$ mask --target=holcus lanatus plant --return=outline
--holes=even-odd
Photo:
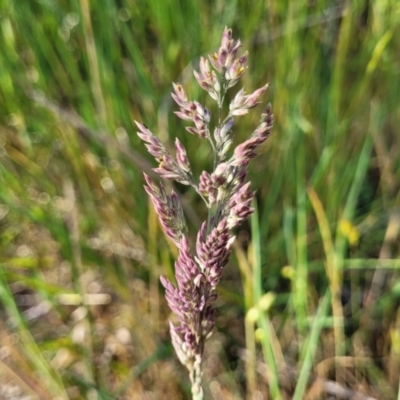
[[[135,122],[139,129],[138,135],[146,144],[147,149],[160,164],[155,170],[161,177],[192,186],[204,201],[208,209],[208,219],[202,225],[197,237],[195,253],[189,248],[188,231],[182,207],[176,193],[167,194],[162,184],[157,184],[145,173],[145,188],[156,210],[165,233],[178,247],[179,255],[175,265],[176,286],[162,275],[161,282],[166,290],[166,298],[170,308],[177,316],[178,324],[170,323],[170,332],[173,346],[180,361],[188,369],[191,382],[193,399],[204,399],[201,383],[201,366],[206,338],[210,337],[214,328],[215,312],[213,305],[217,297],[216,289],[224,267],[229,261],[232,244],[235,238],[231,232],[255,210],[251,206],[254,193],[246,179],[249,163],[256,155],[256,150],[269,136],[273,123],[270,104],[262,112],[259,124],[247,140],[235,148],[231,156],[229,155],[233,140],[234,118],[243,116],[260,103],[258,99],[267,90],[267,84],[247,96],[242,88],[229,104],[229,114],[223,119],[222,110],[225,97],[228,90],[238,83],[239,78],[246,72],[248,53],[238,56],[241,42],[232,38],[232,29],[225,28],[218,52],[200,60],[199,71],[193,72],[197,81],[218,105],[218,122],[213,131],[210,125],[210,111],[198,102],[189,100],[181,84],[173,84],[172,97],[180,108],[175,114],[181,119],[192,122],[186,131],[209,141],[214,157],[213,172],[203,171],[197,180],[193,175],[186,150],[177,137],[175,141],[175,159],[157,137],[143,124]]]

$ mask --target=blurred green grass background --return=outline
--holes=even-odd
[[[174,115],[170,82],[181,82],[192,97],[210,106],[209,100],[192,78],[200,56],[217,50],[224,26],[229,26],[249,51],[249,69],[242,82],[248,93],[269,81],[266,100],[272,103],[276,123],[272,135],[251,168],[250,177],[257,194],[257,214],[237,232],[234,256],[223,276],[217,308],[216,332],[207,344],[204,366],[204,383],[207,399],[303,399],[356,398],[400,399],[400,282],[399,278],[400,180],[400,5],[396,0],[356,1],[248,1],[38,0],[0,1],[0,397],[42,399],[188,399],[190,391],[185,369],[179,364],[169,344],[168,311],[157,279],[161,273],[172,277],[176,250],[164,237],[143,189],[142,171],[154,166],[137,136],[133,120],[143,121],[169,146],[177,135],[187,148],[194,172],[212,168],[209,146],[187,132]],[[199,199],[185,187],[179,187],[193,237],[205,213]],[[243,141],[259,121],[256,110],[236,128],[237,142]]]

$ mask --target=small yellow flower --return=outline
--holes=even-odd
[[[258,308],[254,307],[251,307],[248,311],[246,315],[246,319],[250,322],[254,323],[258,320],[259,316],[259,312]]]
[[[295,269],[291,266],[286,266],[281,269],[281,273],[282,277],[283,277],[290,280],[294,279],[295,275]]]
[[[256,339],[259,343],[262,342],[265,337],[265,333],[261,328],[257,328],[259,329],[256,329],[255,333],[255,337]]]
[[[271,307],[276,297],[276,294],[273,292],[268,292],[262,296],[259,302],[259,307],[262,311],[267,312]]]
[[[348,220],[341,220],[340,223],[339,227],[340,231],[348,240],[350,245],[353,246],[357,245],[359,241],[360,236],[358,231],[356,227]]]

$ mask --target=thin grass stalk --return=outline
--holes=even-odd
[[[299,342],[301,342],[308,329],[307,313],[308,313],[307,307],[308,297],[308,276],[307,253],[307,215],[306,210],[305,175],[305,152],[303,140],[303,137],[297,148],[296,165],[296,196],[297,200],[296,211],[296,257],[295,290],[295,299],[296,317],[298,322]]]
[[[256,360],[256,347],[254,318],[249,318],[249,313],[253,304],[253,284],[251,267],[242,248],[241,248],[236,241],[233,246],[238,263],[239,269],[241,273],[241,279],[243,286],[245,314],[246,312],[245,323],[245,331],[246,353],[245,359],[246,381],[246,393],[249,399],[253,399],[255,391],[257,387]]]
[[[320,338],[320,334],[323,327],[324,318],[325,318],[329,310],[330,291],[326,290],[324,297],[320,301],[318,308],[311,325],[311,330],[304,345],[304,357],[301,361],[300,371],[292,400],[303,400],[309,380],[313,365],[314,358],[317,351]]]
[[[89,0],[79,0],[83,19],[83,24],[85,35],[85,42],[88,58],[89,68],[91,76],[91,86],[93,99],[95,103],[97,117],[101,128],[104,129],[107,125],[107,112],[104,99],[101,81],[99,65],[99,60],[97,54],[90,13]]]
[[[325,253],[326,260],[325,264],[326,272],[328,278],[331,295],[331,302],[334,321],[335,353],[336,357],[344,352],[344,346],[345,340],[343,328],[343,307],[341,301],[341,272],[340,265],[338,265],[338,254],[333,242],[332,235],[329,227],[329,223],[322,203],[317,194],[313,188],[309,188],[307,192],[317,218],[319,228]]]
[[[72,183],[69,179],[64,182],[64,192],[65,198],[71,203],[71,211],[66,222],[69,230],[72,256],[73,270],[73,281],[75,288],[81,296],[82,304],[86,311],[85,321],[88,331],[85,339],[81,345],[83,350],[85,370],[84,374],[87,381],[95,385],[93,366],[93,348],[92,344],[93,330],[88,307],[85,303],[85,300],[87,293],[85,288],[81,281],[81,277],[83,276],[83,268],[80,244],[79,217],[76,201],[75,191]],[[90,400],[98,398],[96,392],[94,391],[88,393],[88,399]]]
[[[279,377],[278,368],[276,362],[278,358],[274,352],[273,341],[271,331],[271,322],[268,317],[268,316],[263,313],[259,313],[258,321],[258,325],[262,332],[261,344],[265,361],[269,368],[268,381],[271,397],[276,400],[283,399],[279,386]],[[258,218],[258,212],[255,202],[254,204],[254,212],[251,217],[252,246],[253,252],[253,290],[254,296],[253,300],[255,305],[258,305],[261,299],[263,291],[262,286],[261,250],[260,233]]]

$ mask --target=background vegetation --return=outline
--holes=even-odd
[[[216,332],[208,343],[204,367],[205,394],[211,399],[298,399],[351,398],[400,399],[400,282],[399,278],[400,180],[400,3],[394,0],[314,1],[250,1],[4,0],[0,2],[0,393],[1,399],[186,399],[190,392],[186,373],[170,347],[167,322],[169,315],[158,280],[160,273],[172,277],[176,251],[163,235],[143,189],[142,171],[153,166],[136,134],[133,119],[145,122],[168,145],[177,135],[186,146],[195,172],[212,166],[208,144],[186,133],[176,117],[170,95],[172,81],[183,83],[192,97],[208,104],[205,93],[196,87],[192,73],[200,56],[216,50],[225,24],[233,29],[235,38],[240,38],[250,53],[248,72],[242,82],[249,92],[270,81],[266,99],[272,103],[276,121],[273,134],[250,169],[253,187],[258,189],[258,214],[237,232],[234,256],[224,275],[218,302]],[[206,212],[193,191],[180,187],[193,237]],[[236,128],[236,140],[243,141],[259,119],[255,112]]]

